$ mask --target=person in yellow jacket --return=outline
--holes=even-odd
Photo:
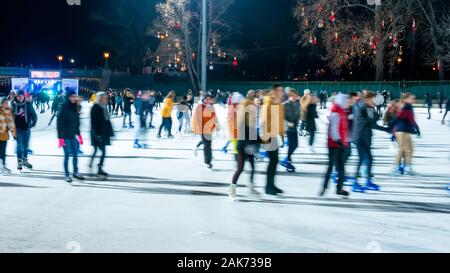
[[[172,114],[173,108],[175,104],[176,93],[172,90],[165,99],[164,104],[161,111],[162,123],[159,129],[159,131],[157,137],[161,139],[161,133],[163,129],[166,129],[169,138],[173,138],[172,131],[172,123],[173,125],[172,118]]]
[[[16,130],[14,118],[9,103],[8,98],[4,97],[0,99],[0,173],[8,174],[12,172],[6,167],[6,151],[7,143],[10,136],[10,132],[16,139]]]
[[[97,96],[96,92],[93,92],[89,100],[90,103],[96,103],[97,101]]]
[[[264,97],[264,102],[261,111],[260,122],[262,146],[260,147],[264,150],[268,152],[269,162],[267,173],[266,194],[275,195],[283,193],[282,190],[275,186],[275,178],[279,161],[279,141],[284,138],[285,128],[284,108],[283,105],[284,91],[283,86],[277,84],[273,86],[269,94]]]

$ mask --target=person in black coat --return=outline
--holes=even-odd
[[[89,167],[92,169],[93,164],[98,150],[100,150],[102,153],[98,167],[98,175],[103,176],[109,176],[103,169],[105,159],[106,155],[106,146],[111,145],[111,138],[114,134],[108,111],[108,105],[109,97],[107,93],[102,92],[97,94],[97,101],[94,105],[91,110],[91,137],[92,145],[94,148],[94,152],[91,158]]]
[[[21,90],[17,92],[17,96],[12,103],[12,110],[14,117],[15,124],[17,133],[17,152],[16,150],[18,161],[17,168],[20,172],[23,168],[23,166],[31,170],[33,167],[28,161],[28,153],[29,144],[31,136],[31,128],[33,128],[37,125],[38,118],[33,106],[32,102],[27,100],[25,92]]]
[[[317,130],[315,119],[319,118],[317,111],[317,97],[313,95],[311,103],[307,106],[306,117],[306,125],[305,130],[309,133],[310,137],[309,142],[309,147],[310,145],[312,151],[314,152],[313,147],[315,139],[315,134]]]
[[[378,117],[375,108],[375,94],[371,92],[366,92],[361,100],[356,104],[358,104],[353,114],[352,139],[357,148],[359,159],[357,166],[356,178],[360,177],[360,169],[363,163],[365,163],[367,167],[367,182],[365,188],[361,187],[356,181],[353,187],[353,191],[358,192],[364,192],[365,189],[376,190],[380,190],[379,186],[372,182],[372,172],[373,158],[371,150],[373,132],[371,131],[374,129],[389,132],[389,129],[378,125],[377,124]]]
[[[431,119],[431,110],[433,105],[433,101],[432,96],[428,93],[427,92],[425,99],[425,103],[427,107],[428,114],[428,118],[426,119]]]
[[[80,108],[81,99],[75,91],[67,91],[67,102],[61,107],[61,111],[57,118],[57,130],[59,142],[59,148],[63,148],[64,152],[64,161],[65,181],[71,184],[72,180],[69,172],[68,163],[71,155],[73,159],[73,177],[79,180],[85,180],[78,172],[78,157],[79,145],[83,145],[83,139],[80,132]]]
[[[123,113],[124,111],[123,124],[123,128],[127,128],[126,123],[127,117],[129,125],[128,128],[133,129],[134,127],[133,123],[132,122],[132,110],[131,108],[134,103],[135,99],[130,89],[126,89],[123,98],[123,102],[124,106]]]

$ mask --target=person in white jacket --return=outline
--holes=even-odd
[[[382,109],[384,102],[384,98],[380,91],[377,91],[377,93],[375,99],[376,110],[378,117],[378,118],[382,118],[382,114],[383,115],[381,108]]]

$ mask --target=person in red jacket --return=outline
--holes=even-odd
[[[343,189],[345,178],[345,168],[346,156],[350,147],[349,131],[348,109],[350,105],[348,95],[340,94],[335,97],[335,102],[332,107],[329,119],[328,141],[329,155],[329,161],[328,168],[322,190],[319,195],[323,196],[326,192],[334,165],[338,173],[337,195],[345,197],[349,197],[349,193]]]

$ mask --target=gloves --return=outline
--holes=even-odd
[[[83,145],[84,143],[84,141],[82,135],[78,135],[77,138],[80,145]]]
[[[345,148],[346,147],[342,142],[340,139],[335,142],[339,145],[340,148]]]
[[[63,147],[64,145],[65,147],[65,143],[64,139],[59,139],[58,147],[59,149]]]

